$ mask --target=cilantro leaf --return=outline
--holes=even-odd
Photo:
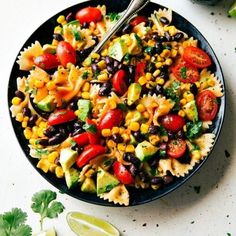
[[[192,139],[198,138],[201,134],[202,130],[202,122],[200,121],[195,123],[191,122],[187,122],[186,125],[186,137],[191,140]]]
[[[180,72],[181,78],[186,79],[187,77],[187,68],[185,67],[181,67]]]
[[[120,14],[115,12],[112,12],[108,14],[108,18],[109,17],[111,21],[117,21],[120,17],[121,15]]]
[[[89,72],[88,71],[84,71],[82,75],[82,79],[87,79],[89,74]]]
[[[95,134],[97,131],[97,129],[95,125],[86,123],[87,124],[84,124],[82,128],[87,131]]]
[[[27,225],[25,225],[25,222],[27,218],[27,214],[20,209],[18,208],[14,208],[9,212],[5,212],[5,213],[0,215],[0,235],[3,236],[30,236],[32,231],[31,227]]]
[[[142,45],[142,41],[140,37],[136,34],[135,33],[135,37],[137,41],[138,47],[141,47]]]

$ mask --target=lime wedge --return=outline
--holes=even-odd
[[[68,224],[73,232],[77,235],[82,236],[92,236],[90,235],[97,236],[119,236],[120,234],[118,230],[108,222],[93,216],[92,216],[78,212],[69,212],[67,215],[67,220]]]
[[[56,236],[57,235],[55,230],[56,229],[52,228],[45,231],[42,231],[36,234],[33,234],[33,236]]]
[[[231,7],[228,13],[230,16],[235,17],[236,17],[236,1]]]

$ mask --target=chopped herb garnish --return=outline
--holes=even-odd
[[[74,20],[69,22],[65,25],[80,25],[79,21],[78,20]]]
[[[82,79],[87,79],[89,74],[89,72],[88,71],[84,71],[82,75]]]
[[[118,105],[117,103],[117,108],[121,109],[123,111],[127,111],[128,110],[127,106],[123,103],[119,103]]]
[[[180,74],[181,78],[186,79],[187,77],[187,68],[186,67],[182,67],[180,70]]]
[[[128,53],[126,54],[125,55],[123,59],[123,61],[128,62],[130,62],[132,55]]]
[[[167,130],[166,130],[161,124],[159,128],[160,130],[160,135],[163,136],[167,136],[168,134]]]
[[[96,79],[97,77],[100,73],[100,71],[98,69],[97,71],[95,71],[94,76]]]
[[[198,195],[200,193],[201,187],[202,186],[194,186],[194,190]]]
[[[198,138],[201,134],[202,132],[202,122],[200,121],[195,123],[191,122],[187,122],[186,124],[186,128],[187,130],[185,134],[187,138],[191,140],[192,139]]]
[[[153,47],[149,47],[145,48],[144,52],[148,53],[146,54],[151,54],[153,51]]]
[[[172,85],[164,90],[166,96],[172,100],[175,104],[174,109],[173,107],[173,111],[178,111],[180,108],[180,97],[179,93],[180,83],[181,82],[175,81],[171,84]]]
[[[73,28],[72,27],[72,32],[74,36],[76,41],[82,41],[82,36],[81,38],[80,32]]]
[[[36,155],[40,156],[45,155],[49,154],[48,153],[48,150],[46,149],[35,149],[36,153]]]
[[[142,47],[142,41],[140,37],[136,34],[135,33],[135,37],[137,41],[139,47]]]
[[[97,129],[95,125],[86,123],[86,124],[83,125],[83,129],[87,131],[95,134],[97,131]]]
[[[119,19],[121,15],[120,14],[115,12],[112,12],[108,14],[108,16],[111,21],[115,21],[119,20]]]
[[[111,158],[111,159],[106,160],[103,164],[103,165],[107,167],[112,165],[114,161],[115,160]]]
[[[166,49],[171,50],[172,48],[173,47],[169,44],[163,45],[163,48]]]
[[[110,184],[106,186],[105,191],[107,192],[111,191],[114,187],[114,185]]]

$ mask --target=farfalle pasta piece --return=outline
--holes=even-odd
[[[212,121],[203,121],[202,124],[202,128],[205,130],[209,129],[212,124]]]
[[[194,144],[195,143],[199,146],[201,154],[202,158],[203,157],[207,156],[211,149],[214,143],[215,138],[215,134],[211,133],[207,133],[203,134],[198,138],[194,140]]]
[[[43,54],[43,49],[41,45],[38,41],[35,41],[35,43],[32,43],[28,48],[24,48],[24,50],[20,52],[20,56],[19,54],[17,62],[19,64],[20,70],[24,70],[27,71],[31,70],[34,64],[33,60],[34,58]]]
[[[121,185],[121,184],[113,188],[110,192],[101,194],[100,193],[99,197],[110,202],[115,202],[113,203],[118,204],[128,206],[129,204],[129,193],[126,188],[125,185]]]
[[[147,27],[146,28],[145,23],[141,23],[137,25],[133,28],[133,31],[142,39],[143,39],[149,34],[150,30],[151,29]]]

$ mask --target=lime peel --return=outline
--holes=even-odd
[[[228,12],[229,15],[233,17],[236,17],[236,2],[234,2],[234,3],[231,7]]]

